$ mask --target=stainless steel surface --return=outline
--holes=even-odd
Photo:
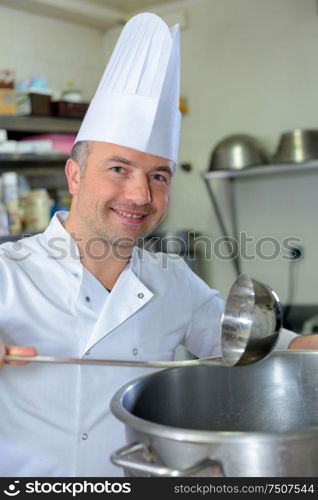
[[[146,461],[147,459],[151,461],[151,455],[146,446],[142,443],[138,443],[136,442],[123,447],[112,454],[111,457],[112,462],[117,465],[125,468],[133,466],[133,469],[147,474],[147,475],[158,476],[179,477],[190,476],[200,473],[204,469],[213,467],[220,473],[217,475],[224,476],[223,472],[219,464],[215,460],[205,459],[198,462],[189,467],[181,469],[174,469],[158,464],[153,464]],[[128,457],[134,454],[138,454],[137,458],[133,459]]]
[[[239,256],[238,252],[235,252],[235,248],[230,244],[231,238],[230,240],[229,234],[226,228],[224,218],[221,210],[218,203],[216,195],[213,190],[212,186],[210,184],[206,178],[205,180],[205,184],[211,201],[219,223],[222,234],[225,238],[225,242],[227,246],[229,253],[231,262],[232,262],[237,276],[241,274],[241,269]],[[234,222],[233,226],[236,224]]]
[[[185,230],[181,231],[173,231],[155,232],[150,234],[146,240],[150,245],[150,251],[169,253],[175,254],[182,255],[189,253],[195,253],[195,240],[200,234],[190,230]]]
[[[140,378],[127,384],[118,391],[111,401],[111,412],[125,424],[128,446],[137,446],[131,450],[132,456],[118,457],[125,462],[125,475],[134,476],[152,474],[150,469],[146,472],[141,465],[156,466],[155,475],[165,475],[164,469],[177,470],[178,474],[207,460],[206,466],[197,473],[201,476],[225,475],[235,477],[318,477],[318,351],[277,351],[259,364],[241,367],[234,370],[224,367],[196,366],[166,370]]]
[[[278,297],[274,291],[268,286],[246,275],[240,275],[234,283],[228,295],[222,319],[222,336],[221,334],[223,360],[226,366],[230,366],[250,364],[259,361],[269,354],[277,342],[282,325],[282,308]]]
[[[97,359],[75,358],[64,358],[49,356],[30,356],[8,355],[4,355],[4,361],[8,362],[17,361],[42,363],[65,364],[95,365],[106,366],[122,366],[145,367],[163,368],[182,367],[201,364],[204,365],[222,365],[222,361],[213,357],[204,358],[192,360],[172,361],[139,361],[119,360]]]
[[[247,169],[241,170],[224,170],[204,172],[201,174],[204,180],[207,181],[214,179],[244,178],[274,175],[299,174],[310,173],[318,169],[318,164],[317,160],[313,160],[302,164],[273,164],[266,166],[259,166],[254,168],[252,167]]]
[[[262,165],[269,163],[269,158],[264,148],[259,141],[255,138],[246,134],[236,134],[225,138],[216,145],[212,153],[209,166],[209,171],[219,170],[236,169],[240,169],[251,166]]]
[[[280,138],[276,151],[273,157],[273,161],[279,163],[302,163],[312,159],[318,158],[318,130],[311,130],[295,129],[295,130],[283,133]]]

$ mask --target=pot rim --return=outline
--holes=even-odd
[[[146,377],[156,376],[162,369],[149,375],[143,375],[127,383],[116,392],[110,402],[110,409],[115,416],[126,425],[133,427],[137,431],[159,437],[177,441],[200,443],[207,445],[215,443],[250,441],[256,439],[264,441],[273,441],[277,442],[279,440],[288,441],[300,439],[310,439],[314,437],[318,437],[318,425],[302,428],[295,430],[281,431],[206,431],[175,427],[160,424],[143,419],[134,415],[124,408],[123,401],[124,397],[134,386],[138,382]],[[318,356],[318,350],[293,350],[287,351],[275,351],[270,356],[282,355],[286,356],[294,356],[299,353],[312,356]],[[181,367],[163,369],[166,370],[178,370],[183,368]]]

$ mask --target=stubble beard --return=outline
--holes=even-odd
[[[102,214],[99,219],[97,212],[95,217],[87,217],[85,213],[85,209],[83,206],[82,215],[82,222],[84,225],[86,233],[92,241],[96,241],[100,240],[101,243],[111,251],[112,247],[117,255],[117,249],[130,250],[155,230],[165,217],[166,211],[156,220],[156,212],[151,213],[147,216],[154,219],[147,224],[147,225],[136,237],[117,233],[116,228],[112,229],[111,224],[105,214],[111,210],[111,206],[106,205],[100,213]]]
[[[133,247],[141,243],[143,247],[145,238],[151,234],[160,224],[166,215],[164,213],[158,220],[154,220],[151,225],[145,228],[135,237],[127,235],[119,235],[114,233],[116,232],[108,229],[105,222],[105,225],[96,227],[95,234],[95,238],[100,238],[103,243],[107,244],[111,248],[113,248],[113,253],[117,254],[121,249],[125,250],[132,250]]]

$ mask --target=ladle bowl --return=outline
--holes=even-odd
[[[221,337],[223,361],[226,366],[248,365],[256,362],[266,357],[272,350],[277,342],[282,325],[282,308],[277,294],[268,286],[246,275],[242,274],[235,281],[229,293],[226,301],[225,308],[222,318],[222,330]]]

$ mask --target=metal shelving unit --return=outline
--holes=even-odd
[[[68,156],[58,153],[50,153],[48,154],[26,154],[22,155],[16,154],[0,154],[0,175],[5,172],[14,170],[21,174],[26,176],[32,189],[44,187],[54,192],[57,190],[64,190],[68,187],[64,171],[65,162]],[[82,120],[78,119],[53,117],[47,116],[12,116],[0,115],[0,127],[7,130],[9,139],[20,139],[25,135],[52,133],[77,133],[81,124]],[[9,241],[13,242],[27,235],[18,234],[4,237],[0,237],[0,244]]]
[[[65,189],[67,185],[64,172],[63,170],[67,156],[59,153],[50,153],[48,154],[0,154],[0,174],[4,172],[14,170],[26,176],[31,184],[32,188],[36,188],[44,186],[50,189]],[[19,139],[27,135],[49,133],[77,133],[81,124],[82,120],[78,119],[46,116],[14,116],[0,115],[0,128],[6,129],[8,133],[9,139]]]
[[[26,154],[22,155],[14,154],[0,154],[0,173],[6,171],[14,169],[15,170],[19,170],[23,169],[27,174],[27,169],[34,168],[40,169],[47,168],[56,168],[64,166],[67,156],[60,154],[43,154],[39,155],[33,154]]]
[[[288,163],[284,164],[275,164],[260,166],[256,166],[250,167],[240,170],[223,170],[207,172],[203,173],[202,176],[205,180],[219,179],[242,178],[266,175],[271,175],[302,172],[314,170],[318,168],[318,160],[312,160],[314,161],[298,164],[292,164]]]
[[[10,132],[37,133],[76,133],[80,126],[82,120],[78,119],[40,116],[21,116],[13,115],[15,116],[0,115],[0,128],[6,129]]]
[[[202,177],[204,181],[221,230],[222,235],[226,238],[228,248],[237,276],[241,275],[241,265],[239,255],[239,251],[235,252],[230,243],[230,239],[234,238],[237,243],[239,241],[238,234],[238,228],[236,204],[235,182],[240,179],[255,178],[263,176],[267,176],[292,174],[301,175],[312,172],[318,169],[318,160],[313,160],[305,163],[293,164],[289,163],[257,166],[250,167],[240,170],[224,170],[203,172]],[[218,202],[217,197],[211,185],[213,180],[224,179],[229,181],[230,214],[232,229],[231,235],[226,227],[223,215]]]

